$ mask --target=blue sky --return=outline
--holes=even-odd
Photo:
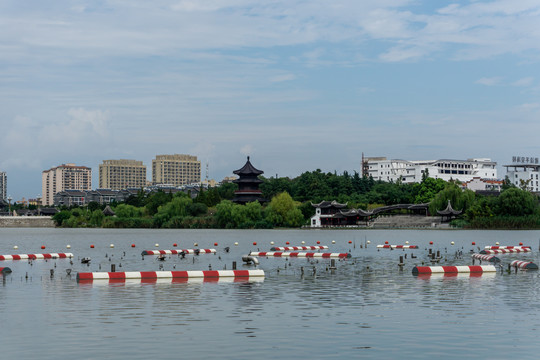
[[[105,159],[137,159],[146,163],[150,179],[151,160],[158,154],[189,153],[209,164],[209,177],[219,180],[244,164],[246,155],[251,155],[252,162],[268,176],[293,176],[319,168],[325,171],[359,171],[361,154],[413,160],[488,157],[502,165],[510,163],[512,155],[540,156],[538,136],[540,129],[540,2],[531,0],[469,1],[348,0],[270,0],[179,0],[23,1],[8,0],[0,2],[0,170],[8,173],[8,193],[15,199],[34,197],[41,193],[41,171],[66,162],[92,167],[97,188],[98,165]]]

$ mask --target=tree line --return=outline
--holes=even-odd
[[[315,210],[312,204],[327,200],[335,200],[341,203],[347,203],[348,207],[367,210],[386,205],[429,203],[429,212],[433,215],[446,207],[449,199],[453,208],[462,211],[461,215],[451,223],[455,226],[466,228],[540,228],[540,210],[538,198],[527,190],[515,187],[507,180],[499,196],[484,196],[462,188],[458,182],[431,178],[426,173],[420,183],[407,184],[400,182],[377,181],[370,177],[363,177],[355,171],[352,175],[347,172],[340,174],[318,170],[306,172],[293,179],[282,177],[261,178],[263,182],[260,187],[267,202],[261,203],[257,202],[240,205],[231,201],[237,188],[236,184],[228,183],[206,190],[202,188],[195,198],[181,192],[173,194],[160,191],[149,193],[142,191],[123,202],[110,204],[116,216],[105,216],[102,211],[103,207],[96,203],[91,203],[85,207],[65,208],[53,217],[58,225],[66,227],[151,228],[256,228],[297,227],[308,224]]]

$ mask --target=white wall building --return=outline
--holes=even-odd
[[[423,174],[427,171],[430,178],[441,179],[446,181],[453,180],[458,180],[462,182],[466,182],[471,180],[476,177],[484,179],[497,179],[497,174],[496,163],[486,158],[482,158],[463,160],[452,160],[448,159],[417,161],[411,161],[395,159],[388,159],[385,157],[366,157],[362,167],[363,171],[368,171],[367,176],[371,176],[375,180],[379,180],[389,182],[418,183],[422,181]]]
[[[532,160],[529,162],[521,161],[517,163],[514,159],[514,164],[510,165],[504,165],[507,170],[507,176],[511,183],[517,187],[526,189],[526,190],[534,192],[540,192],[539,180],[540,170],[540,165],[538,162],[538,158],[529,158]]]

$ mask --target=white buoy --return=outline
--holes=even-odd
[[[454,245],[455,244],[453,240],[451,243],[451,245]]]
[[[114,248],[114,244],[110,244],[110,248]]]
[[[409,241],[406,241],[405,244],[409,244]]]
[[[18,246],[16,244],[13,248],[16,250],[17,248],[18,250]]]
[[[159,247],[159,244],[157,243],[156,242],[155,247]]]
[[[335,244],[335,240],[332,240],[332,244]]]
[[[301,241],[301,244],[305,244],[305,241]]]
[[[368,244],[372,243],[368,240],[367,243]]]
[[[238,246],[238,242],[235,242],[234,245],[237,246]]]
[[[494,243],[498,246],[499,244],[499,242]]]
[[[270,244],[273,245],[274,245],[274,241],[271,241]]]
[[[199,244],[195,242],[194,245],[195,246],[197,247],[198,245]]]
[[[68,249],[72,248],[70,247],[72,246],[68,244],[66,247]]]

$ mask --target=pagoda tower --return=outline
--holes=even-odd
[[[238,184],[238,188],[232,201],[240,204],[244,204],[255,201],[263,202],[268,201],[263,198],[261,189],[259,191],[259,185],[264,182],[257,177],[265,172],[257,169],[251,164],[249,155],[246,164],[239,169],[232,172],[240,177],[232,182]]]

